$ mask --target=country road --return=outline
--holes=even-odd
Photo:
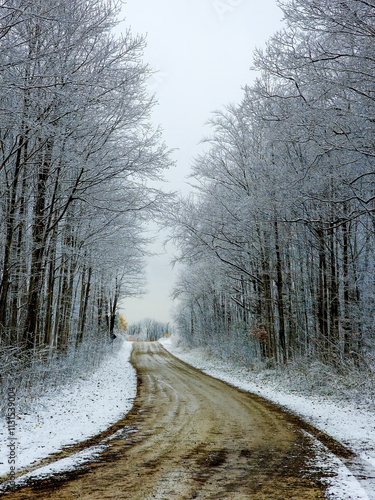
[[[138,375],[138,393],[132,410],[121,423],[102,455],[82,469],[51,479],[36,482],[6,496],[9,500],[22,499],[151,499],[296,499],[294,500],[324,498],[324,484],[312,465],[314,447],[308,434],[315,433],[313,429],[258,397],[238,390],[191,367],[171,355],[158,343],[136,342],[131,358]],[[344,457],[346,451],[326,436],[317,436],[335,453]]]

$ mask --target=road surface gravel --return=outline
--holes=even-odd
[[[114,433],[102,455],[81,469],[35,482],[5,496],[10,500],[21,499],[132,499],[137,500],[160,499],[240,499],[295,500],[324,498],[324,482],[312,465],[315,451],[312,441],[307,432],[318,435],[317,431],[263,399],[232,387],[195,369],[172,356],[159,343],[135,342],[131,360],[138,374],[138,391],[133,408],[121,422],[113,428]],[[324,434],[317,436],[340,457],[348,452]]]

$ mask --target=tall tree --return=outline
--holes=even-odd
[[[170,163],[159,133],[150,127],[149,117],[154,101],[144,90],[149,68],[141,61],[145,38],[132,36],[128,30],[120,39],[111,34],[122,4],[117,1],[93,0],[40,0],[33,2],[22,0],[10,0],[1,8],[0,94],[3,105],[0,111],[0,186],[2,199],[0,225],[1,236],[4,241],[0,285],[0,341],[23,343],[29,349],[47,345],[64,350],[71,344],[80,343],[85,331],[93,325],[91,318],[99,313],[93,309],[94,296],[100,288],[108,301],[115,288],[116,301],[112,301],[112,316],[127,279],[124,265],[142,259],[141,238],[136,237],[146,216],[156,209],[163,194],[146,186],[146,180],[158,178],[162,169]],[[121,260],[112,258],[120,237],[131,257]],[[105,271],[112,265],[117,281],[105,280]],[[130,276],[141,267],[133,264],[128,271]],[[105,251],[98,251],[96,242],[100,239]],[[132,250],[127,241],[137,242]]]

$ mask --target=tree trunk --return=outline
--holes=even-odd
[[[2,280],[0,286],[0,326],[3,331],[7,329],[8,294],[10,278],[10,264],[11,250],[14,233],[14,222],[16,210],[16,202],[19,176],[20,178],[21,163],[22,145],[25,139],[21,136],[18,140],[18,147],[15,164],[13,178],[11,184],[9,197],[7,201],[6,220],[6,236],[4,244],[4,251]]]
[[[83,338],[86,321],[87,316],[88,302],[90,293],[92,270],[91,266],[88,270],[87,282],[86,279],[86,269],[82,272],[81,289],[80,308],[79,319],[78,334],[77,332],[76,347],[82,342]]]
[[[329,292],[329,319],[330,317],[329,326],[329,353],[330,361],[333,362],[337,361],[339,334],[339,296],[336,263],[336,257],[334,231],[332,227],[329,232],[330,246],[330,269]]]
[[[327,305],[327,275],[326,252],[326,248],[324,236],[324,231],[321,227],[317,229],[317,233],[319,246],[319,263],[318,280],[317,307],[319,330],[319,345],[320,353],[323,359],[326,360],[328,347],[328,328]]]
[[[277,277],[276,281],[278,298],[277,296],[277,305],[279,320],[279,337],[280,347],[282,355],[282,359],[283,363],[286,363],[287,359],[286,341],[285,334],[284,304],[283,297],[283,286],[282,265],[280,249],[279,242],[279,234],[277,221],[275,220],[274,224],[275,236],[276,267],[276,273]]]
[[[31,261],[31,273],[28,294],[27,313],[24,334],[27,348],[31,349],[35,346],[37,331],[37,321],[39,312],[42,284],[43,258],[46,248],[46,239],[45,216],[44,212],[46,200],[46,186],[49,174],[51,164],[52,146],[53,148],[52,140],[47,140],[45,147],[44,156],[41,161],[41,166],[38,177],[36,198],[34,211],[33,234],[33,241]]]

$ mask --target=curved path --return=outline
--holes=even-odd
[[[324,488],[316,474],[308,467],[314,455],[312,443],[298,421],[260,398],[236,389],[193,368],[172,356],[158,343],[136,342],[131,359],[138,373],[138,393],[133,409],[120,424],[124,432],[117,432],[109,442],[109,446],[100,458],[85,468],[51,480],[38,481],[16,492],[5,495],[9,499],[126,499],[255,499],[315,499],[324,497]]]

